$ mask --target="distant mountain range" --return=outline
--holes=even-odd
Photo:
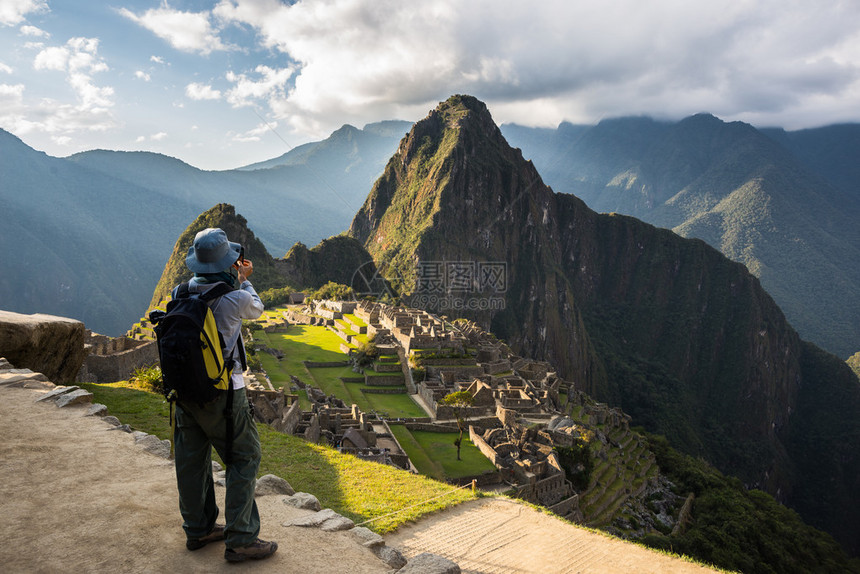
[[[606,120],[593,127],[563,124],[554,130],[507,125],[501,127],[506,139],[534,163],[543,178],[555,191],[576,195],[597,211],[628,214],[686,237],[701,238],[732,259],[744,263],[774,297],[801,335],[846,358],[860,348],[860,266],[852,263],[860,258],[860,123],[791,132],[775,129],[759,130],[740,122],[726,123],[705,113],[672,123],[639,117]]]
[[[16,271],[0,276],[0,309],[26,313],[41,312],[81,319],[94,331],[115,336],[125,332],[146,310],[155,286],[176,239],[191,220],[218,203],[228,202],[241,208],[270,251],[283,254],[299,241],[312,245],[344,230],[411,124],[407,122],[383,122],[360,129],[345,125],[325,140],[300,147],[269,162],[223,172],[202,171],[173,158],[153,153],[94,150],[59,159],[34,150],[10,133],[0,130],[0,202],[5,220],[0,229],[1,260]]]
[[[860,225],[860,126],[853,124],[790,132],[777,129],[758,130],[740,122],[727,123],[703,113],[678,122],[662,122],[647,118],[619,118],[588,127],[565,123],[554,129],[527,128],[511,124],[500,126],[504,137],[533,161],[541,176],[555,191],[577,195],[596,211],[628,214],[688,237],[699,237],[750,269],[779,304],[801,336],[844,358],[860,350],[860,265]],[[80,318],[96,331],[114,335],[123,332],[144,310],[175,238],[191,218],[219,203],[231,203],[245,216],[271,254],[285,254],[298,240],[309,246],[344,231],[412,123],[388,120],[359,129],[345,125],[325,140],[300,146],[279,157],[227,172],[202,171],[173,158],[151,153],[96,150],[58,159],[29,148],[13,135],[0,130],[0,198],[10,215],[0,231],[0,239],[17,258],[31,263],[21,273],[25,288],[16,279],[0,278],[0,295],[5,309],[24,312],[42,311]]]

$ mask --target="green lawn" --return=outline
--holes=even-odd
[[[290,325],[285,333],[271,333],[255,332],[256,341],[269,347],[281,350],[285,357],[280,361],[268,353],[261,352],[257,353],[273,385],[277,387],[285,386],[289,387],[290,375],[295,375],[308,384],[319,388],[328,395],[333,395],[341,399],[348,405],[357,404],[363,412],[385,413],[392,418],[411,418],[428,416],[407,394],[388,395],[363,393],[364,383],[343,383],[341,377],[362,377],[349,367],[305,367],[302,361],[323,362],[346,360],[346,355],[341,352],[339,346],[344,341],[325,327],[297,325]],[[303,408],[308,408],[306,395],[299,393]],[[366,369],[370,377],[378,374],[371,369]]]
[[[129,424],[133,429],[140,430],[156,435],[162,440],[170,438],[169,406],[163,395],[144,391],[131,387],[126,381],[107,384],[77,383],[81,387],[94,394],[93,402],[104,404],[108,407],[109,414],[116,417],[124,424]]]
[[[496,471],[495,467],[465,435],[461,447],[461,461],[456,460],[457,453],[454,441],[460,433],[440,433],[425,431],[410,431],[403,425],[390,425],[393,433],[420,473],[439,480],[454,479]]]
[[[348,382],[343,384],[350,401],[358,405],[363,412],[369,412],[374,411],[385,415],[389,418],[405,418],[426,417],[427,415],[411,398],[408,394],[403,393],[395,394],[385,394],[363,393],[362,389],[372,388],[360,383],[354,383]],[[372,387],[383,389],[387,387]],[[341,397],[346,401],[346,397]]]
[[[305,380],[308,376],[308,372],[303,363],[304,361],[319,362],[342,361],[346,360],[346,356],[340,351],[339,346],[343,341],[333,333],[322,327],[299,325],[290,325],[285,333],[265,333],[261,331],[254,332],[255,341],[272,348],[281,350],[284,354],[284,358],[279,361],[267,353],[258,353],[265,369],[274,386],[283,386],[289,382],[289,375],[294,375]]]

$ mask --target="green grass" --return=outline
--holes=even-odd
[[[367,323],[363,320],[358,317],[354,314],[344,314],[344,317],[347,318],[354,324],[358,327],[366,327]]]
[[[285,333],[255,333],[256,340],[269,347],[278,349],[284,353],[284,358],[280,361],[267,353],[259,352],[258,355],[273,385],[277,387],[289,386],[290,375],[296,375],[306,383],[321,389],[327,395],[333,395],[341,399],[348,405],[357,404],[362,411],[384,413],[393,418],[411,418],[428,416],[407,394],[388,395],[364,393],[360,390],[367,387],[362,383],[343,383],[341,377],[361,377],[349,367],[305,367],[304,361],[318,362],[341,361],[346,360],[346,355],[340,351],[340,345],[344,341],[324,327],[313,326],[291,325]],[[305,395],[300,393],[302,408],[309,409],[309,404]],[[371,369],[366,369],[368,376],[382,376],[390,373],[377,373]]]
[[[258,425],[263,453],[258,476],[271,473],[286,479],[296,491],[309,492],[317,497],[322,505],[352,519],[357,523],[383,516],[396,510],[403,509],[449,492],[451,494],[365,525],[380,533],[391,531],[400,525],[417,519],[424,515],[478,497],[470,489],[454,490],[450,485],[380,464],[360,460],[352,456],[339,453],[331,447],[309,443],[299,438],[279,433],[267,425]],[[81,384],[94,395],[94,402],[105,404],[111,414],[134,428],[162,438],[169,438],[168,405],[160,395],[130,387],[125,381],[111,384]]]
[[[158,436],[161,440],[170,438],[169,405],[162,395],[141,390],[132,386],[127,381],[105,384],[79,383],[80,387],[94,394],[93,402],[106,405],[110,415],[117,417],[124,424],[128,424],[134,429],[143,431]]]
[[[425,431],[410,431],[403,425],[391,425],[392,432],[417,468],[421,473],[440,480],[461,478],[496,471],[495,467],[465,435],[461,447],[461,461],[456,460],[457,453],[454,441],[459,433],[440,433]]]
[[[365,399],[371,408],[370,410],[387,413],[390,418],[420,418],[428,416],[426,412],[414,402],[408,394],[380,394],[362,393]]]
[[[362,389],[371,388],[361,383],[342,383],[346,391],[346,395],[336,395],[346,401],[357,404],[363,412],[375,411],[379,413],[384,413],[390,418],[406,418],[424,417],[428,415],[405,393],[393,394],[385,394],[363,393]],[[387,387],[372,387],[375,388],[384,389]]]
[[[304,365],[304,361],[319,362],[342,361],[347,357],[340,351],[339,346],[344,341],[325,328],[301,325],[290,325],[285,333],[266,333],[259,331],[255,333],[255,340],[268,347],[281,350],[285,357],[280,361],[267,353],[259,352],[262,364],[274,386],[288,386],[290,380],[289,376],[294,375],[309,383],[310,374]]]

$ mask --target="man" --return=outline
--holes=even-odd
[[[176,401],[175,464],[181,512],[189,550],[196,550],[212,542],[226,540],[225,559],[232,562],[265,558],[277,550],[277,543],[259,540],[260,519],[254,496],[257,472],[261,456],[260,441],[245,390],[240,356],[243,351],[241,340],[242,319],[255,319],[262,314],[263,304],[248,278],[253,272],[252,261],[244,259],[242,245],[228,241],[225,231],[217,228],[209,228],[197,233],[186,259],[186,265],[195,275],[188,285],[191,295],[204,293],[220,281],[229,284],[235,290],[213,300],[210,304],[219,332],[223,336],[225,347],[223,352],[227,365],[232,359],[233,415],[232,441],[227,440],[227,420],[225,416],[228,392],[221,392],[218,398],[206,404]],[[216,504],[210,450],[214,447],[223,460],[227,461],[225,510],[226,524],[216,524],[219,510]]]

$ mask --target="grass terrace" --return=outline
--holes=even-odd
[[[344,361],[348,358],[339,348],[345,342],[333,332],[323,327],[303,325],[290,325],[284,333],[273,333],[255,332],[255,338],[259,343],[284,352],[284,358],[280,361],[270,354],[263,352],[257,353],[274,387],[290,387],[290,375],[295,375],[308,384],[319,388],[328,395],[334,395],[348,404],[356,403],[363,412],[374,412],[386,415],[391,418],[413,418],[428,416],[406,393],[391,394],[367,393],[362,391],[371,388],[363,382],[346,382],[342,379],[360,378],[365,376],[354,372],[349,366],[329,367],[306,367],[304,362],[329,362]],[[405,390],[404,385],[374,385],[373,390]],[[302,408],[308,410],[310,406],[306,393],[300,391],[299,395]],[[366,369],[367,376],[371,377],[392,375],[390,373],[378,373],[370,369]],[[386,360],[398,361],[397,355],[385,356]]]
[[[455,480],[461,478],[475,476],[495,471],[495,467],[465,435],[461,447],[461,461],[457,460],[455,441],[459,433],[441,433],[426,431],[411,431],[403,425],[390,425],[393,434],[421,474],[440,480]]]

